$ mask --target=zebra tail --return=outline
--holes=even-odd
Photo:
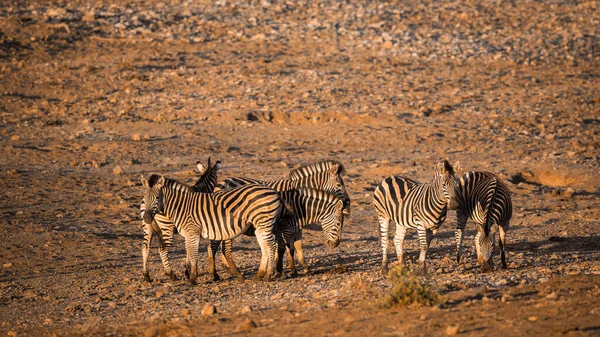
[[[492,217],[490,213],[492,213],[495,205],[495,201],[497,193],[498,187],[498,182],[497,178],[493,178],[489,183],[490,186],[493,186],[493,191],[487,203],[488,207],[487,207],[485,224],[484,231],[488,234],[491,227],[491,225],[490,221]]]

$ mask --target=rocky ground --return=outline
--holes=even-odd
[[[600,328],[600,223],[598,170],[600,166],[600,3],[596,1],[541,2],[523,1],[324,1],[318,2],[152,1],[39,1],[0,2],[0,181],[0,265],[0,333],[15,335],[59,334],[176,335],[268,334],[273,335],[533,335],[598,335]],[[165,278],[155,248],[150,258],[154,283],[144,283],[141,276],[140,174],[161,173],[190,183],[195,179],[194,162],[210,158],[223,160],[222,178],[237,175],[266,179],[282,178],[293,167],[328,158],[346,164],[345,182],[352,200],[352,214],[339,249],[329,251],[317,226],[305,232],[305,249],[312,271],[296,278],[253,283],[260,255],[254,238],[238,238],[233,251],[246,281],[235,280],[221,267],[222,282],[210,282],[202,258],[202,273],[197,287]],[[371,204],[373,189],[387,175],[402,174],[424,181],[430,179],[435,164],[446,157],[465,168],[497,172],[511,188],[515,210],[507,239],[509,268],[484,275],[477,270],[473,241],[473,224],[467,227],[466,264],[454,264],[453,212],[434,241],[429,258],[429,279],[446,301],[439,306],[384,309],[379,305],[391,284],[378,273],[381,259],[376,219]],[[178,236],[171,253],[178,274],[183,275],[184,241]],[[417,259],[416,234],[411,232],[405,242],[411,266]]]

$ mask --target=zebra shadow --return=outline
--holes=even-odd
[[[532,242],[520,242],[509,244],[507,244],[507,250],[515,252],[525,252],[548,253],[558,253],[562,252],[567,253],[576,253],[595,252],[600,251],[600,236],[567,236],[563,237],[551,236],[547,238],[549,239]]]

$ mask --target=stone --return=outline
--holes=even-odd
[[[448,326],[447,325],[446,331],[446,335],[451,336],[455,335],[459,332],[460,328],[459,324],[453,324]]]
[[[533,322],[537,321],[537,317],[535,316],[531,316],[527,319],[532,322]]]
[[[217,310],[215,306],[211,304],[207,303],[208,304],[205,304],[201,312],[202,316],[211,316],[217,313]]]
[[[249,313],[253,311],[252,307],[248,305],[246,306],[245,306],[239,311],[243,314]]]
[[[116,166],[113,170],[113,174],[118,175],[124,174],[123,173],[123,168],[122,170],[121,166]]]
[[[248,331],[253,329],[257,327],[255,322],[249,318],[247,318],[238,325],[238,329],[241,331]]]
[[[142,137],[141,134],[137,133],[136,133],[132,135],[131,138],[134,141],[141,141]]]
[[[21,140],[21,137],[18,135],[13,135],[12,137],[11,135],[11,140],[13,141],[17,141]]]
[[[573,188],[570,187],[568,188],[564,191],[562,195],[565,197],[570,198],[574,195],[575,192]]]

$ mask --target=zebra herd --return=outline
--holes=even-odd
[[[194,284],[198,275],[199,242],[202,238],[210,240],[208,247],[209,273],[215,281],[220,279],[215,267],[215,257],[220,247],[223,263],[235,277],[243,278],[232,258],[233,239],[243,234],[256,237],[261,250],[261,260],[256,279],[270,280],[274,276],[287,276],[283,267],[283,256],[287,250],[290,274],[296,276],[295,253],[301,267],[308,272],[302,249],[302,227],[311,224],[320,224],[323,230],[326,244],[335,249],[341,242],[344,219],[350,215],[350,201],[342,177],[345,169],[341,163],[330,160],[304,166],[291,171],[286,179],[266,181],[251,178],[233,177],[217,183],[221,162],[211,163],[210,158],[206,166],[197,161],[200,178],[191,186],[159,175],[141,176],[144,193],[140,207],[144,231],[142,250],[144,280],[150,281],[148,262],[151,240],[155,234],[159,241],[159,252],[165,274],[174,280],[178,278],[172,269],[168,255],[175,231],[184,237],[186,252],[185,273],[190,283]],[[457,263],[461,261],[463,235],[468,217],[476,223],[477,233],[475,240],[478,261],[483,272],[493,270],[492,255],[495,248],[494,239],[497,231],[500,235],[499,242],[502,266],[506,269],[505,246],[505,235],[512,213],[512,204],[507,186],[494,173],[471,171],[459,178],[454,175],[460,164],[452,165],[445,160],[436,165],[432,181],[424,183],[402,176],[392,176],[384,179],[375,189],[373,203],[379,222],[379,232],[383,257],[381,271],[386,276],[388,269],[388,231],[390,222],[395,224],[394,244],[400,265],[404,265],[403,242],[408,227],[417,231],[420,249],[419,266],[424,272],[427,251],[431,241],[446,218],[448,209],[457,211],[456,242]]]

